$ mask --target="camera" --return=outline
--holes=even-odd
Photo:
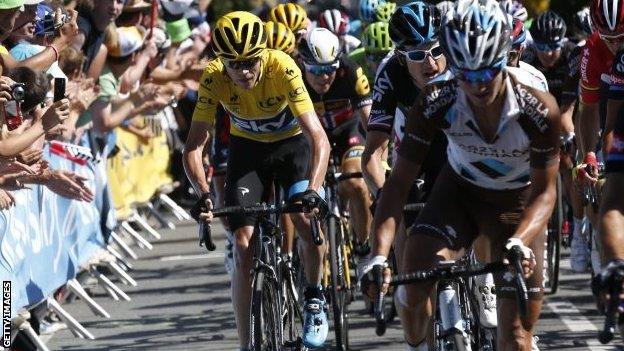
[[[25,98],[26,92],[26,88],[25,84],[21,83],[17,83],[11,86],[11,95],[14,101],[23,102]]]
[[[43,19],[39,19],[36,25],[37,30],[36,31],[38,35],[50,36],[54,36],[59,28],[69,21],[69,16],[63,9],[59,8],[53,12],[48,12],[44,15]]]

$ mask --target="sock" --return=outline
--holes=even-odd
[[[579,219],[575,217],[573,219],[574,228],[573,229],[573,236],[575,236],[580,235],[576,238],[581,238],[582,232],[583,234],[584,219],[582,218]]]
[[[425,339],[422,342],[417,345],[413,345],[406,341],[407,345],[406,347],[406,351],[429,351],[429,347]]]
[[[304,293],[304,296],[306,300],[313,299],[311,298],[323,299],[322,289],[322,285],[311,286],[313,285],[308,285]]]

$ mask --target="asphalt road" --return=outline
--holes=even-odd
[[[229,290],[229,280],[223,265],[223,253],[224,241],[222,228],[214,228],[218,251],[207,254],[204,248],[198,247],[196,229],[193,223],[178,224],[177,230],[158,230],[163,236],[162,240],[152,242],[155,248],[151,251],[135,248],[140,258],[132,263],[131,275],[138,283],[138,287],[122,286],[123,290],[133,299],[129,302],[116,302],[109,298],[100,287],[95,289],[95,298],[111,315],[110,320],[95,316],[81,300],[63,306],[96,336],[97,340],[85,340],[76,338],[67,330],[58,331],[47,343],[51,350],[89,351],[135,350],[237,350],[238,346]],[[595,310],[589,288],[589,274],[570,274],[568,261],[564,259],[560,292],[546,299],[538,328],[540,350],[615,350],[615,346],[605,347],[598,343],[596,335],[601,326],[602,320]],[[392,323],[384,337],[377,337],[374,332],[374,323],[364,312],[364,304],[359,301],[351,305],[350,339],[353,350],[404,350],[399,322]]]

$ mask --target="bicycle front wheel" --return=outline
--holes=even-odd
[[[558,291],[559,275],[559,269],[561,245],[561,234],[563,223],[563,190],[561,176],[558,174],[557,181],[557,196],[555,206],[548,225],[548,229],[546,241],[545,274],[545,283],[544,285],[546,294],[554,294]]]
[[[339,219],[332,216],[328,219],[328,231],[327,236],[329,239],[330,272],[331,278],[330,287],[330,293],[333,316],[335,336],[336,350],[348,350],[348,340],[347,287],[345,276],[349,272],[345,272],[343,265],[342,251],[342,242],[340,239],[340,226]]]
[[[275,286],[263,271],[258,271],[255,277],[252,295],[251,322],[252,350],[257,351],[267,351],[265,350],[278,351],[281,349],[280,340],[280,336],[282,325],[279,314],[279,304],[278,297]]]

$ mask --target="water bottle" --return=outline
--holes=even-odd
[[[457,294],[452,284],[448,284],[440,288],[439,297],[439,309],[441,317],[442,327],[443,332],[454,328],[460,331],[464,332],[464,324],[461,315],[461,308]]]

